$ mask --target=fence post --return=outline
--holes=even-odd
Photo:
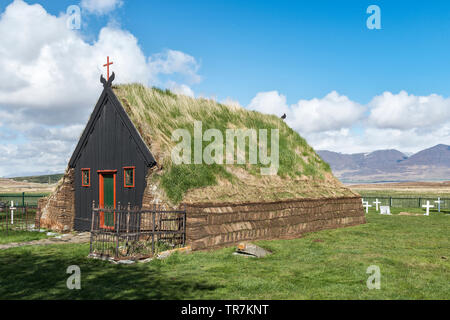
[[[22,192],[22,205],[24,208],[25,204],[25,200],[24,202],[25,198],[25,192]]]
[[[93,200],[92,203],[92,216],[91,225],[90,242],[90,253],[94,252],[93,251],[93,235],[94,227],[95,211],[95,200]]]
[[[126,232],[127,236],[126,237],[126,246],[128,247],[129,238],[129,234],[130,230],[129,231],[130,218],[131,204],[129,201],[128,203],[126,217]],[[128,248],[127,249],[128,251]]]
[[[24,205],[23,210],[23,211],[25,215],[25,230],[28,231],[28,224],[27,213],[27,209]]]
[[[8,228],[9,224],[8,220],[9,214],[6,210],[7,210],[5,206],[6,218],[6,233],[8,236]]]
[[[131,209],[131,204],[132,203],[128,202],[127,211],[127,222],[126,229],[127,235],[130,231],[129,227],[130,221],[130,215],[132,208]],[[128,238],[127,236],[127,240],[128,242]]]
[[[421,208],[422,198],[419,197],[419,208]]]
[[[392,197],[390,197],[390,207],[392,207]]]
[[[35,229],[39,231],[40,231],[40,223],[41,211],[39,207],[39,205],[38,205],[36,210],[35,223]]]
[[[155,251],[155,236],[154,238],[155,232],[155,222],[156,208],[156,204],[153,205],[153,206],[152,219],[152,255],[154,255]]]
[[[140,237],[142,225],[141,226],[142,220],[142,218],[141,220],[143,214],[142,211],[142,207],[136,207],[135,209],[135,213],[132,221],[134,221],[133,224],[135,226],[136,230],[135,229],[136,235],[136,241],[140,242]],[[144,216],[145,218],[145,213]]]
[[[120,221],[121,217],[120,210],[117,213],[118,219],[117,217],[117,221],[116,240],[116,257],[118,260],[119,256],[119,250],[120,232]]]
[[[167,223],[165,222],[163,226],[162,222],[163,218],[162,217],[162,213],[160,212],[158,217],[157,218],[158,225],[157,229],[155,224],[154,229],[154,231],[155,229],[158,233],[156,237],[156,241],[158,244],[161,240],[161,235],[163,235],[159,233],[163,228],[164,227],[165,227]],[[160,211],[161,209],[162,208],[158,207],[157,210]],[[164,217],[166,217],[165,215]],[[155,214],[156,216],[156,213]],[[155,223],[156,225],[156,222]]]
[[[186,219],[187,215],[186,204],[184,204],[184,213],[183,217],[184,221],[183,222],[183,243],[182,245],[183,247],[186,246]]]

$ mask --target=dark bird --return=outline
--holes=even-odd
[[[284,119],[282,120],[286,119],[286,114],[283,114],[281,117],[281,119]]]

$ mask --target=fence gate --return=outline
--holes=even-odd
[[[127,259],[136,260],[154,256],[156,253],[171,249],[178,247],[184,247],[186,240],[186,210],[184,205],[182,209],[166,209],[160,205],[153,205],[153,208],[149,210],[143,210],[139,208],[124,207],[110,208],[97,208],[93,207],[92,212],[90,248],[90,256],[99,257],[108,257],[116,260]]]
[[[36,219],[36,212],[37,208],[32,206],[17,206],[9,204],[4,202],[0,202],[0,231],[8,233],[12,231],[30,231],[39,230],[40,226],[40,219]]]

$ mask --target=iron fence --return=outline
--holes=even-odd
[[[154,205],[152,209],[148,210],[143,210],[139,208],[124,207],[110,208],[96,208],[93,206],[92,213],[90,247],[90,256],[113,258],[115,260],[129,259],[136,260],[151,257],[159,252],[179,247],[184,247],[186,240],[186,211],[185,207],[178,210],[167,209],[159,205]]]
[[[0,203],[0,231],[8,233],[12,231],[31,231],[40,229],[40,219],[36,219],[36,208],[28,206],[19,206],[15,207],[7,206],[3,203]]]
[[[38,201],[39,199],[44,197],[48,195],[46,194],[31,194],[23,192],[21,193],[16,193],[0,194],[0,202],[11,203],[9,202],[13,201],[15,206],[37,207]]]
[[[384,206],[389,206],[395,208],[422,208],[422,205],[425,205],[428,200],[432,206],[433,204],[435,208],[438,208],[438,203],[435,203],[435,201],[438,201],[438,197],[402,197],[380,196],[362,196],[363,200],[369,202],[369,204],[373,204],[377,200],[380,202],[379,205]],[[450,209],[450,198],[439,198],[440,202],[440,210],[445,210]]]

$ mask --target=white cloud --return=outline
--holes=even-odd
[[[352,101],[345,96],[339,94],[335,91],[333,91],[320,99],[316,98],[309,100],[301,100],[296,104],[291,106],[292,113],[288,118],[288,123],[292,125],[293,128],[301,132],[315,132],[335,130],[339,130],[343,128],[347,128],[359,120],[360,120],[364,112],[364,106]]]
[[[301,100],[292,105],[288,105],[285,96],[275,91],[257,93],[246,108],[260,111],[265,113],[279,115],[283,113],[287,114],[286,123],[300,133],[315,148],[347,153],[366,152],[382,149],[396,149],[406,152],[416,152],[440,143],[450,144],[450,99],[434,94],[427,96],[415,96],[402,91],[397,94],[387,92],[375,97],[365,106],[351,100],[347,97],[339,94],[334,91],[321,98],[316,98],[309,100]]]
[[[433,94],[426,96],[416,96],[401,90],[397,95],[390,92],[384,92],[382,95],[374,97],[369,104],[371,111],[369,119],[373,125],[379,128],[389,128],[405,130],[411,128],[421,128],[433,126],[448,122],[450,115],[450,98],[446,99],[439,95]]]
[[[188,82],[193,84],[197,83],[201,81],[201,76],[198,75],[197,72],[200,67],[200,65],[195,58],[187,54],[180,51],[172,50],[168,49],[163,52],[152,55],[148,60],[150,71],[155,74],[170,74],[177,73],[183,75]]]
[[[317,150],[328,150],[338,152],[351,153],[364,152],[367,150],[367,146],[363,142],[363,137],[354,133],[351,129],[347,128],[343,128],[339,130],[324,131],[322,132],[312,132],[301,135],[307,140],[307,142]]]
[[[278,93],[278,91],[270,91],[268,92],[263,92],[257,93],[257,95],[252,99],[250,103],[247,107],[248,109],[258,111],[262,113],[271,114],[281,116],[285,113],[289,113],[289,109],[286,101],[286,97]]]
[[[253,98],[247,108],[253,110],[268,114],[273,114],[279,116],[286,112],[287,116],[286,121],[291,127],[303,133],[336,130],[350,126],[361,118],[364,111],[364,107],[357,103],[352,101],[345,96],[339,95],[335,90],[321,99],[316,98],[309,100],[299,100],[296,104],[289,106],[286,101],[286,97],[276,91],[270,91],[268,92],[260,92]]]
[[[180,75],[191,82],[200,82],[200,77],[197,73],[199,66],[195,58],[180,51],[170,50],[148,57],[142,51],[136,38],[128,31],[109,26],[102,28],[96,40],[91,43],[85,41],[83,35],[66,27],[66,15],[57,17],[50,14],[39,4],[29,5],[21,0],[16,0],[8,6],[0,17],[0,128],[1,136],[19,136],[18,141],[2,141],[3,150],[7,150],[11,158],[0,161],[0,177],[4,172],[3,168],[8,167],[8,171],[13,170],[15,165],[23,170],[23,163],[33,167],[48,164],[48,168],[60,171],[64,169],[82,130],[85,125],[102,89],[99,79],[101,73],[106,74],[104,63],[108,55],[114,63],[110,69],[116,73],[115,83],[139,82],[150,86],[168,82],[169,77]],[[177,81],[178,85],[187,94],[190,88],[181,81]],[[42,147],[38,153],[35,146]],[[10,161],[14,158],[14,166]]]
[[[450,121],[445,124],[428,128],[425,131],[418,128],[398,129],[368,127],[364,133],[365,142],[368,147],[368,150],[383,149],[396,149],[407,152],[416,152],[423,149],[428,148],[441,143],[450,145]]]
[[[93,13],[98,15],[102,15],[110,12],[123,5],[123,1],[121,0],[82,0],[81,3],[81,7],[86,10],[90,13]]]
[[[172,81],[168,83],[167,87],[176,94],[189,96],[194,98],[195,96],[194,92],[193,91],[188,85],[184,84],[179,84],[175,82]]]

